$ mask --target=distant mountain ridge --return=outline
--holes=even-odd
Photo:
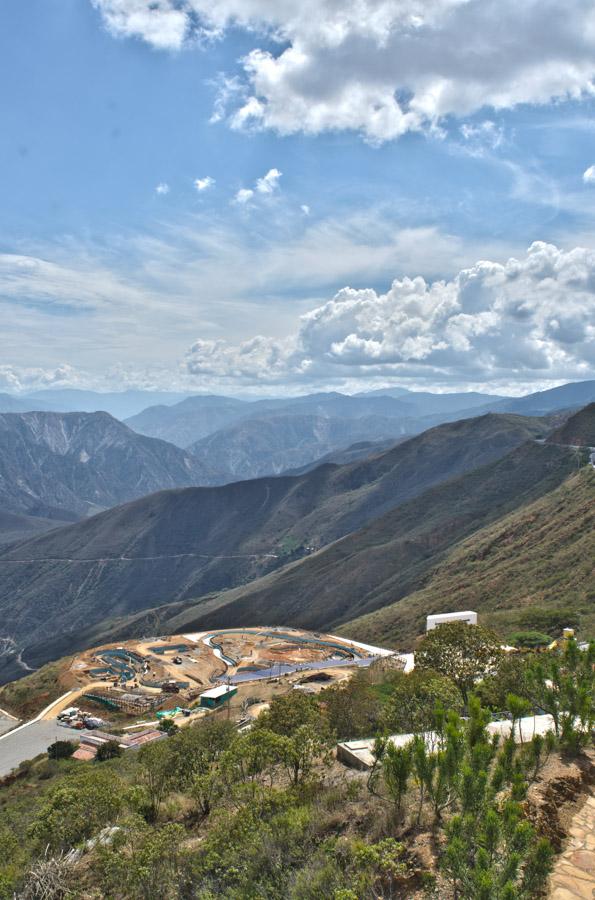
[[[321,457],[343,449],[359,441],[382,441],[391,438],[395,441],[407,433],[407,424],[396,418],[370,415],[354,418],[280,412],[249,418],[221,429],[189,446],[188,450],[208,467],[218,466],[228,481],[242,480],[283,473],[289,469],[304,467],[310,468],[319,463]]]
[[[72,520],[167,487],[181,487],[207,481],[211,476],[195,458],[170,444],[138,435],[106,413],[67,413],[30,412],[0,414],[0,509],[17,514],[61,520]]]

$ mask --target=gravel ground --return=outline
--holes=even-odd
[[[32,723],[12,734],[7,734],[0,738],[0,778],[7,775],[22,762],[47,751],[47,747],[56,740],[78,740],[82,732],[59,726],[55,720],[49,720]]]

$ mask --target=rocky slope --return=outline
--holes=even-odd
[[[18,514],[60,520],[72,520],[164,488],[209,482],[213,476],[197,460],[178,448],[164,442],[139,436],[106,413],[65,413],[30,412],[22,414],[0,414],[0,510]]]

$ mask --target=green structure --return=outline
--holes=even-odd
[[[237,688],[223,684],[204,692],[200,696],[200,706],[212,709],[215,709],[220,707],[237,693]]]

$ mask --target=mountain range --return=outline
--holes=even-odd
[[[510,416],[489,415],[439,426],[382,453],[345,466],[323,465],[301,476],[256,479],[217,487],[163,491],[68,526],[11,546],[0,553],[0,617],[5,635],[26,648],[27,662],[37,664],[84,640],[84,633],[110,619],[132,615],[141,610],[241,585],[302,557],[305,564],[320,557],[315,551],[359,530],[411,500],[414,512],[430,489],[484,466],[492,467],[517,448],[527,445],[539,460],[566,460],[568,450],[535,442],[548,434],[547,421]],[[534,479],[528,462],[514,491]],[[493,478],[492,489],[497,498],[500,494],[501,472]],[[276,621],[282,609],[269,610]],[[56,639],[48,638],[48,622],[52,622],[51,633]],[[311,599],[312,608],[320,606],[319,599]],[[445,500],[442,508],[453,510]]]
[[[0,511],[28,517],[19,521],[21,529],[44,527],[42,523],[31,522],[31,518],[45,519],[47,524],[53,521],[70,521],[164,488],[208,483],[210,474],[195,457],[166,442],[138,435],[106,413],[73,413],[29,412],[0,414]],[[16,521],[0,522],[0,530],[14,531]]]

